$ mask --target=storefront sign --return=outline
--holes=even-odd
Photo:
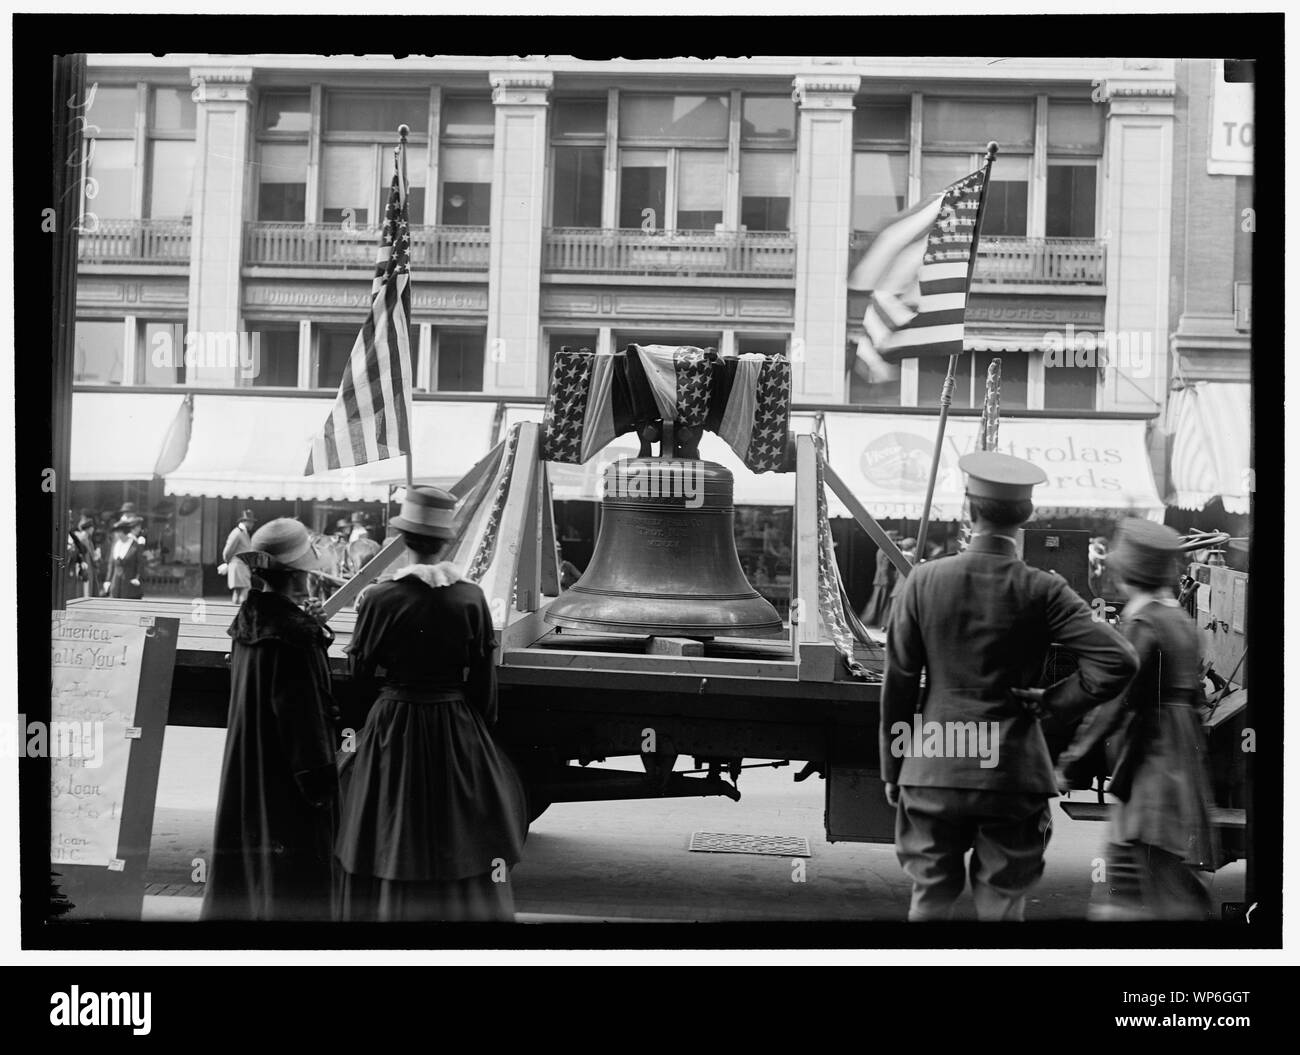
[[[1223,60],[1215,60],[1213,72],[1213,93],[1207,167],[1209,174],[1252,175],[1253,169],[1255,135],[1254,122],[1254,84],[1249,82],[1225,82]]]

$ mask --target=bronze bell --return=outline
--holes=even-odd
[[[707,460],[636,458],[619,460],[605,469],[601,527],[591,560],[583,576],[546,609],[545,620],[558,626],[593,631],[700,638],[765,636],[783,632],[783,623],[775,608],[749,585],[739,561],[734,540],[733,476],[726,468]]]

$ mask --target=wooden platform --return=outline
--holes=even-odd
[[[1112,807],[1112,803],[1100,803],[1093,801],[1078,801],[1063,799],[1061,803],[1062,810],[1072,819],[1086,821],[1102,821],[1106,820]],[[1217,807],[1210,807],[1210,821],[1216,827],[1245,830],[1246,825],[1246,811],[1242,809],[1233,809]]]

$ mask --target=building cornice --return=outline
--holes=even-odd
[[[794,77],[792,99],[803,108],[816,109],[852,109],[854,96],[861,86],[861,77],[856,74],[847,75],[819,74],[805,75],[801,74]]]
[[[524,105],[533,106],[546,105],[554,83],[554,75],[548,72],[524,71],[493,72],[488,77],[492,90],[492,102],[497,105]]]

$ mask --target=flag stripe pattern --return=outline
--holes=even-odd
[[[399,162],[395,157],[395,170],[390,190],[372,286],[370,311],[354,343],[331,413],[313,441],[304,476],[331,469],[347,468],[409,453],[412,384],[409,333],[410,305],[410,233],[406,195]]]
[[[863,321],[867,344],[858,354],[869,365],[881,359],[887,362],[925,355],[946,356],[962,352],[970,270],[980,203],[987,176],[987,167],[971,174],[897,217],[879,235],[850,275],[849,288],[872,291]]]

